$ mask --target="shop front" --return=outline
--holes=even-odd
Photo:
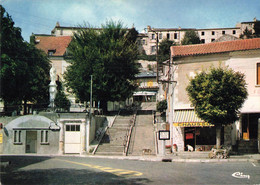
[[[213,124],[208,123],[202,120],[198,117],[193,109],[182,109],[180,110],[175,110],[174,114],[173,127],[173,144],[179,144],[179,149],[184,151],[188,151],[188,146],[192,147],[194,151],[208,151],[212,149],[216,143],[216,130]],[[222,130],[222,142],[224,139],[224,133]]]

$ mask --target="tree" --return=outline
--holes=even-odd
[[[0,72],[1,86],[0,97],[4,100],[5,108],[6,113],[8,111],[6,107],[21,105],[22,102],[24,102],[25,112],[28,100],[32,103],[40,103],[48,101],[48,83],[50,64],[48,59],[46,55],[41,51],[37,49],[32,45],[24,41],[21,35],[21,29],[14,26],[14,23],[12,19],[2,6],[0,6],[1,12],[1,43],[1,67]]]
[[[163,64],[161,63],[169,59],[170,57],[170,47],[176,44],[175,43],[174,41],[167,40],[169,39],[165,39],[161,42],[160,42],[159,46],[158,57],[159,64]]]
[[[57,81],[57,93],[54,101],[56,109],[60,111],[69,111],[70,107],[71,104],[69,100],[64,92],[64,90],[61,82]]]
[[[247,96],[247,92],[245,78],[244,73],[236,72],[231,69],[218,67],[219,68],[212,68],[208,73],[204,71],[196,75],[194,79],[191,79],[189,84],[186,89],[188,93],[191,103],[194,105],[197,115],[206,122],[214,124],[216,128],[216,142],[217,148],[219,148],[221,143],[221,129],[222,125],[226,125],[232,123],[238,119],[238,112]]]
[[[198,33],[193,30],[187,30],[185,33],[184,37],[181,42],[182,45],[187,45],[196,44],[200,44],[200,39],[198,35]]]
[[[160,101],[158,102],[156,107],[157,109],[157,111],[161,112],[161,113],[165,111],[167,108],[167,101],[165,100]]]
[[[254,32],[255,37],[260,37],[260,21],[258,20],[256,20],[254,24],[254,28],[255,34]]]
[[[136,87],[134,83],[135,76],[138,72],[138,67],[135,62],[138,52],[136,42],[137,35],[134,28],[130,29],[123,28],[120,22],[116,23],[111,21],[103,25],[101,29],[97,31],[97,30],[91,28],[87,29],[82,29],[74,35],[73,39],[69,47],[69,54],[71,57],[70,65],[67,69],[65,76],[67,88],[81,101],[89,101],[90,93],[90,76],[93,75],[93,100],[100,101],[102,109],[106,111],[108,101],[121,101],[131,96]]]
[[[253,38],[252,30],[248,30],[247,26],[246,29],[242,32],[244,33],[240,35],[240,38],[245,38],[246,39]]]

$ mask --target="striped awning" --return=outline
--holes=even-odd
[[[183,109],[181,110],[175,110],[174,113],[173,125],[175,126],[186,127],[204,127],[215,126],[212,124],[208,123],[204,121],[198,117],[193,109]]]

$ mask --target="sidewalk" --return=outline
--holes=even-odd
[[[184,151],[184,155],[183,153],[172,154],[168,154],[164,156],[147,155],[139,156],[96,156],[98,155],[92,156],[88,156],[86,157],[103,158],[115,159],[130,160],[148,161],[175,162],[199,162],[203,163],[210,162],[255,162],[260,162],[260,154],[239,155],[231,155],[230,158],[226,159],[209,159],[211,158],[204,156],[206,155],[201,156],[195,155],[196,156],[192,156],[192,152],[190,155],[187,155]]]
[[[235,155],[231,155],[230,158],[226,159],[211,159],[205,156],[204,154],[203,156],[193,155],[192,154],[197,152],[189,152],[191,154],[187,154],[188,152],[179,152],[181,153],[173,154],[168,154],[164,156],[147,155],[139,156],[114,156],[94,155],[50,155],[30,154],[24,154],[19,156],[32,156],[53,157],[62,157],[60,156],[67,157],[76,157],[97,158],[115,159],[124,160],[133,160],[144,161],[165,162],[195,162],[206,163],[213,162],[211,163],[222,162],[253,162],[260,163],[260,154],[255,154]],[[20,155],[5,154],[1,154],[0,157],[3,156],[18,156]]]

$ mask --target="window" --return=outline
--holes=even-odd
[[[176,33],[174,33],[174,39],[178,39],[178,34]]]
[[[53,50],[48,50],[48,56],[52,56],[56,51],[56,50],[51,49]]]
[[[151,49],[152,54],[153,53],[156,52],[156,46],[152,46]]]
[[[225,31],[222,31],[223,36],[225,33]]]
[[[215,31],[212,31],[212,35],[215,35]]]
[[[204,30],[203,32],[202,30],[201,35],[204,36],[205,34]]]
[[[49,142],[49,138],[48,131],[46,130],[42,131],[41,132],[41,144],[48,144]]]
[[[170,39],[170,33],[167,33],[167,39]]]
[[[142,41],[143,45],[146,45],[146,40],[144,38]]]
[[[211,42],[214,42],[215,40],[216,39],[211,39]]]
[[[162,39],[162,33],[159,34],[159,39]]]
[[[66,125],[66,131],[71,131],[75,132],[76,131],[80,131],[80,125]]]
[[[205,43],[205,39],[201,39],[201,43]]]
[[[233,34],[236,34],[236,30],[233,30]]]
[[[260,63],[257,63],[257,85],[260,85]]]
[[[19,130],[15,130],[14,133],[14,144],[22,144],[21,141],[21,131]]]
[[[156,39],[155,38],[155,34],[152,34],[152,40]]]

